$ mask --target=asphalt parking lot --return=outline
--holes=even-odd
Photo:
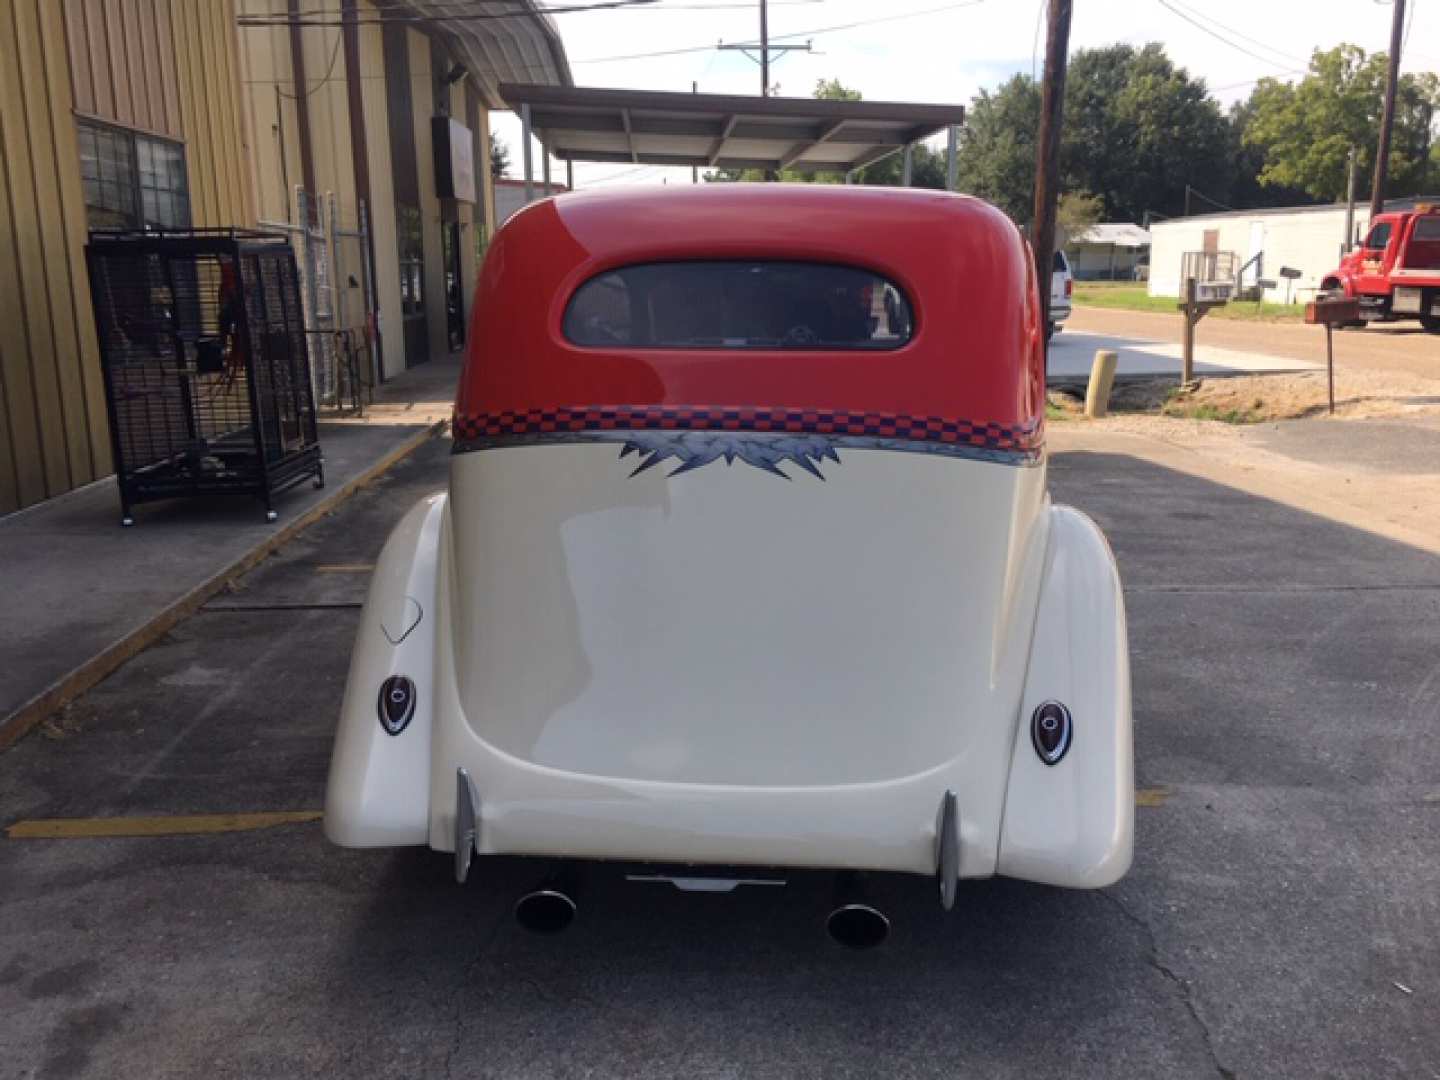
[[[328,847],[315,820],[187,836],[0,840],[0,1077],[1027,1077],[1440,1077],[1440,558],[1123,455],[1067,454],[1051,459],[1053,493],[1095,515],[1114,543],[1128,592],[1141,807],[1134,870],[1118,887],[1092,894],[999,881],[965,883],[955,912],[941,915],[928,879],[882,878],[875,892],[895,923],[890,943],[866,954],[840,950],[822,931],[832,884],[822,874],[792,878],[790,887],[709,897],[626,883],[616,868],[591,868],[581,881],[581,917],[566,935],[535,938],[513,924],[510,906],[545,870],[523,860],[482,860],[465,888],[454,885],[449,858],[424,851],[352,852]],[[314,811],[320,807],[334,721],[367,575],[390,525],[421,493],[443,484],[448,443],[436,440],[298,539],[0,759],[0,827],[19,821]]]

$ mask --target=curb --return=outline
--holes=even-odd
[[[245,572],[327,514],[361,488],[398,463],[445,429],[447,421],[439,420],[416,433],[260,543],[83,664],[63,676],[0,720],[0,753],[10,748],[38,724],[92,687],[200,609],[211,598],[236,577]]]

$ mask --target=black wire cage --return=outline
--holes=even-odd
[[[90,234],[87,257],[124,525],[133,524],[132,506],[145,501],[182,496],[248,492],[263,501],[267,520],[275,521],[274,495],[309,478],[320,488],[324,479],[296,263],[289,241],[282,235],[239,229],[198,229],[181,231],[97,231]]]

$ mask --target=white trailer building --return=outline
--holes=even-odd
[[[1239,288],[1250,288],[1262,280],[1275,283],[1265,291],[1265,299],[1279,302],[1312,300],[1327,273],[1337,267],[1344,248],[1346,208],[1344,204],[1221,212],[1160,221],[1151,224],[1151,262],[1149,295],[1178,297],[1182,292],[1181,268],[1185,253],[1204,252],[1221,255],[1233,253]],[[1369,205],[1355,206],[1355,237],[1363,237],[1369,223]],[[1409,209],[1419,202],[1434,201],[1434,197],[1387,201],[1387,210]],[[1282,267],[1298,271],[1298,276],[1288,279],[1281,274]]]

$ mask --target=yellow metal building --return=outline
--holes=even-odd
[[[317,329],[371,331],[373,378],[382,379],[462,347],[479,256],[496,223],[489,160],[489,112],[506,106],[497,91],[501,82],[573,83],[552,21],[524,1],[502,19],[471,0],[0,0],[0,515],[54,496],[112,472],[110,442],[84,257],[87,230],[95,228],[253,226],[289,231],[308,282],[307,319]]]
[[[365,279],[358,240],[363,203],[372,259],[380,342],[377,373],[382,379],[461,348],[480,253],[495,227],[493,187],[489,167],[489,113],[504,105],[496,89],[501,82],[522,80],[567,85],[572,81],[558,35],[549,20],[519,3],[505,19],[478,3],[411,0],[238,0],[247,138],[259,217],[263,226],[295,229],[319,205],[322,226],[340,234],[326,245],[336,287],[333,318],[337,326],[354,326],[364,310]],[[448,155],[434,152],[437,122],[453,136],[474,190],[451,192]]]
[[[232,0],[0,0],[0,218],[0,514],[34,503],[111,473],[111,451],[83,251],[88,228],[151,225],[247,225],[255,216],[240,97],[240,56]]]

